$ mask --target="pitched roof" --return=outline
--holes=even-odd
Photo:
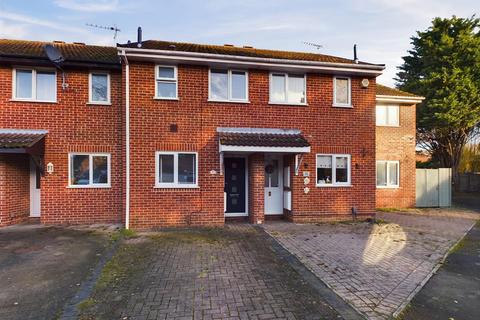
[[[113,65],[120,65],[120,61],[115,47],[88,45],[81,43],[47,42],[35,41],[0,39],[0,61],[2,58],[37,59],[48,61],[48,58],[45,53],[43,47],[46,44],[52,44],[59,49],[65,59],[65,63],[89,63]]]
[[[147,49],[199,53],[216,54],[262,58],[281,59],[306,61],[325,62],[347,64],[352,64],[356,62],[350,59],[323,54],[300,52],[259,49],[251,47],[239,47],[228,45],[211,45],[187,43],[155,40],[149,40],[141,42],[141,49]],[[138,48],[138,42],[133,42],[135,43],[118,44],[119,47],[134,48]],[[370,65],[375,65],[364,62],[359,62],[359,64]]]
[[[401,97],[421,98],[423,98],[414,94],[403,91],[393,88],[382,85],[377,83],[376,86],[376,95],[394,96]]]
[[[12,148],[27,148],[31,147],[36,143],[42,139],[48,132],[44,130],[30,130],[8,129],[0,129],[0,149],[5,148],[11,149]]]
[[[219,140],[222,145],[235,146],[266,147],[309,147],[310,145],[308,141],[303,136],[300,131],[293,132],[289,132],[278,129],[258,129],[260,130],[245,128],[236,129],[232,128],[219,128]]]

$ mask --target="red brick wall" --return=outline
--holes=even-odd
[[[395,160],[400,161],[400,183],[399,188],[377,188],[376,194],[377,194],[376,206],[379,208],[385,207],[394,208],[406,208],[415,206],[415,170],[416,166],[415,159],[415,134],[416,130],[415,117],[415,105],[400,105],[400,127],[376,127],[376,148],[377,160]]]
[[[352,77],[352,100],[354,108],[332,108],[333,90],[333,79],[331,75],[307,74],[307,106],[269,105],[269,72],[259,70],[249,70],[249,104],[208,102],[208,67],[179,65],[178,71],[179,85],[179,101],[155,100],[154,64],[130,62],[131,94],[130,98],[131,136],[131,220],[133,228],[144,228],[156,226],[195,224],[222,224],[224,220],[223,195],[223,176],[219,175],[219,163],[217,127],[240,127],[295,128],[302,130],[312,145],[312,153],[305,155],[300,176],[293,176],[293,215],[297,221],[314,221],[350,215],[352,207],[357,207],[360,214],[372,215],[375,207],[375,78],[369,78],[371,84],[368,89],[362,89],[360,83],[362,77]],[[199,152],[199,189],[155,189],[155,150],[195,151]],[[315,188],[315,153],[347,153],[352,155],[352,186],[337,188]],[[303,194],[303,170],[311,173],[310,194]],[[178,132],[169,132],[170,123],[178,124]]]
[[[30,212],[29,160],[28,156],[19,154],[11,155],[2,154],[0,157],[0,227],[22,222],[29,218]]]
[[[265,188],[264,190],[265,182],[265,161],[264,154],[260,153],[256,153],[249,156],[248,163],[248,189],[249,191],[248,202],[249,219],[250,223],[257,224],[263,223],[265,219],[264,211],[265,203]]]
[[[122,123],[123,115],[121,103],[121,75],[119,71],[111,72],[111,90],[112,106],[88,105],[88,69],[67,69],[67,80],[69,87],[65,92],[61,89],[61,72],[57,73],[57,103],[12,102],[12,67],[3,64],[0,68],[0,128],[37,129],[45,129],[49,131],[45,140],[45,163],[53,162],[55,172],[42,178],[41,185],[41,222],[46,223],[97,223],[118,222],[122,220],[122,162],[121,155]],[[111,152],[112,187],[104,189],[76,189],[68,188],[68,152]]]

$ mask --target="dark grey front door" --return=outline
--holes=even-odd
[[[225,174],[225,181],[226,203],[226,213],[242,213],[246,212],[245,204],[246,196],[245,173],[245,158],[224,158]]]

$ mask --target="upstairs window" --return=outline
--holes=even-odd
[[[376,181],[377,187],[382,188],[395,188],[399,187],[399,168],[400,164],[399,161],[376,161]]]
[[[351,79],[348,77],[334,77],[334,92],[333,96],[334,96],[333,102],[334,100],[333,106],[340,107],[351,107]]]
[[[304,74],[300,75],[296,74],[280,73],[272,73],[270,77],[270,103],[275,104],[306,104],[306,75]]]
[[[13,98],[16,100],[35,101],[42,102],[56,102],[56,72],[47,70],[25,69],[14,69],[14,82],[13,89],[14,87]]]
[[[379,126],[399,126],[399,106],[397,105],[377,105],[376,108],[376,125]]]
[[[96,153],[92,154],[84,153],[73,153],[69,155],[69,187],[110,187],[110,154],[104,154]]]
[[[320,187],[323,186],[341,186],[350,185],[351,178],[350,161],[350,155],[342,155],[334,154],[330,155],[322,154],[318,154],[316,163],[317,177],[317,181],[316,185]]]
[[[89,103],[96,104],[110,104],[110,77],[109,73],[92,72],[89,76]]]
[[[248,102],[248,73],[245,71],[232,70],[214,69],[210,69],[209,86],[209,100],[214,101],[246,102]]]
[[[198,169],[197,160],[197,153],[187,152],[156,152],[156,187],[163,188],[161,187],[170,188],[178,188],[197,187],[197,173]]]
[[[177,67],[173,66],[156,66],[156,91],[155,98],[160,99],[169,99],[174,100],[178,98],[178,86]]]

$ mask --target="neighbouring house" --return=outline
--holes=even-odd
[[[378,206],[412,206],[415,195],[415,104],[421,101],[420,97],[375,84],[385,66],[327,55],[257,49],[250,47],[218,46],[159,41],[145,41],[109,47],[92,46],[79,43],[53,42],[66,60],[57,69],[46,56],[43,42],[0,39],[0,226],[21,222],[30,217],[40,217],[41,223],[98,223],[125,222],[127,226],[138,229],[168,226],[201,225],[223,225],[226,220],[246,219],[254,224],[281,217],[297,223],[372,217]]]
[[[387,207],[392,208],[406,208],[415,207],[416,193],[416,104],[421,102],[423,98],[407,92],[377,84],[376,95],[376,181],[377,188],[376,197],[377,208]]]

